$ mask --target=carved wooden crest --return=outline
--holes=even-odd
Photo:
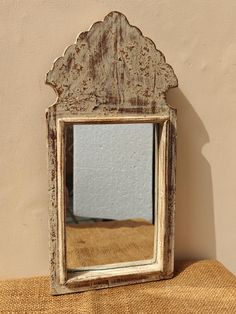
[[[46,83],[52,86],[57,94],[57,108],[60,112],[61,105],[72,114],[77,112],[96,113],[96,114],[109,112],[144,113],[164,113],[167,109],[167,105],[165,99],[165,94],[169,88],[178,86],[177,79],[171,66],[166,63],[164,55],[160,51],[156,49],[155,44],[148,38],[143,36],[139,29],[130,25],[126,17],[122,14],[118,12],[112,12],[105,17],[104,21],[93,24],[89,31],[80,34],[75,44],[68,47],[63,56],[56,60],[51,71],[47,74]]]

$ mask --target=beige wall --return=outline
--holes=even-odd
[[[53,90],[44,84],[45,73],[49,70],[54,59],[60,56],[66,46],[74,42],[77,34],[89,28],[92,23],[103,18],[109,11],[118,10],[126,14],[131,24],[138,26],[146,36],[152,38],[174,69],[179,79],[179,89],[172,90],[168,98],[169,102],[178,108],[178,163],[176,233],[176,256],[192,258],[216,258],[222,262],[232,271],[236,272],[236,185],[235,181],[236,145],[235,137],[236,133],[236,29],[235,25],[236,13],[236,0],[134,0],[105,0],[62,0],[32,1],[1,0],[0,5],[0,100],[1,107],[0,122],[0,181],[0,210],[0,278],[8,278],[44,274],[48,273],[47,181],[46,158],[46,133],[44,111],[56,99]]]

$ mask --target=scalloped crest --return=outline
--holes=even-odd
[[[80,34],[75,44],[68,47],[65,52],[63,57],[61,57],[54,62],[52,70],[47,74],[46,83],[52,86],[57,94],[57,106],[63,106],[65,110],[72,112],[85,111],[83,112],[102,111],[108,111],[112,110],[129,112],[136,111],[150,112],[154,113],[167,106],[165,99],[165,94],[169,88],[176,87],[178,84],[177,79],[171,66],[165,62],[165,57],[160,51],[156,49],[155,44],[148,38],[143,36],[139,29],[130,25],[126,17],[122,14],[118,12],[111,12],[105,18],[103,22],[97,22],[86,32]]]

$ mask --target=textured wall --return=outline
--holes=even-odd
[[[74,125],[74,181],[73,189],[74,213],[78,216],[123,220],[128,219],[142,218],[152,222],[152,172],[153,168],[152,164],[153,154],[153,124],[114,124],[112,125]]]
[[[235,97],[236,83],[236,30],[235,26],[236,12],[236,0],[163,0],[122,0],[118,1],[112,0],[65,0],[31,1],[1,0],[0,5],[0,101],[1,105],[0,126],[0,143],[1,147],[0,168],[0,200],[1,204],[0,219],[1,250],[0,271],[1,278],[48,274],[47,195],[46,145],[46,132],[44,114],[45,109],[56,100],[53,90],[44,85],[45,74],[50,68],[54,59],[61,55],[65,47],[74,42],[78,33],[88,29],[93,22],[102,19],[109,11],[118,10],[127,15],[130,23],[140,27],[146,36],[152,38],[174,69],[179,79],[179,88],[170,92],[168,101],[178,108],[178,155],[176,233],[176,256],[195,258],[215,257],[236,273],[236,261],[235,246],[236,240],[235,223],[236,219],[235,164],[236,144],[235,140],[236,128],[235,118],[236,112]]]

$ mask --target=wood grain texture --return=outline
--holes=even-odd
[[[68,47],[65,52],[64,56],[56,60],[51,71],[47,74],[46,83],[52,86],[58,95],[57,104],[63,111],[67,110],[72,113],[83,112],[109,113],[113,112],[142,113],[161,113],[166,111],[165,92],[170,88],[177,86],[177,79],[170,65],[166,63],[164,55],[160,51],[156,49],[155,44],[148,38],[143,36],[139,29],[129,24],[125,16],[117,12],[112,12],[105,17],[104,22],[98,22],[93,25],[89,31],[80,34],[75,44]]]
[[[112,12],[105,17],[104,21],[95,23],[88,32],[80,34],[75,44],[68,47],[63,56],[55,61],[52,68],[47,75],[46,83],[53,87],[57,95],[56,103],[48,108],[46,115],[48,130],[48,161],[49,183],[49,214],[50,236],[50,258],[52,293],[56,294],[67,293],[161,279],[170,278],[173,273],[174,215],[175,205],[175,170],[176,148],[176,110],[168,106],[166,102],[166,93],[168,89],[177,86],[177,79],[170,65],[166,63],[164,55],[156,48],[154,43],[148,38],[144,37],[139,29],[129,24],[125,16],[118,12]],[[142,265],[132,264],[128,267],[120,267],[103,270],[98,269],[94,272],[86,272],[68,273],[66,262],[66,248],[64,219],[65,211],[64,182],[64,131],[65,125],[76,123],[158,123],[159,126],[155,141],[156,145],[155,186],[155,229],[155,255],[153,261],[149,264],[145,263]]]

